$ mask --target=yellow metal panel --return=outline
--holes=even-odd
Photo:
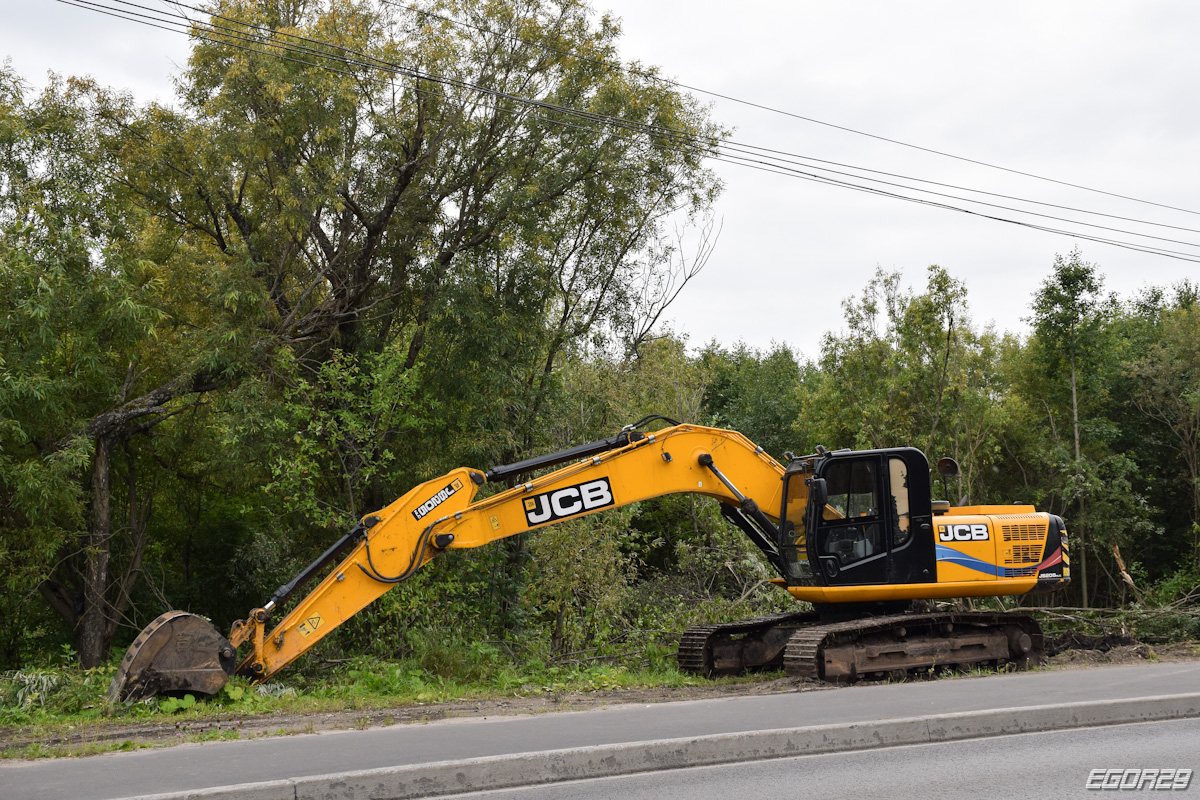
[[[1035,507],[1030,505],[1015,504],[1017,505],[980,505],[949,508],[948,515],[953,516],[1030,514],[1036,513]]]
[[[993,581],[978,581],[925,583],[919,584],[887,584],[840,587],[810,587],[796,586],[788,587],[787,591],[796,599],[816,603],[868,602],[896,600],[949,598],[957,597],[1013,595],[1025,594],[1036,586],[1036,578],[1030,579],[1001,579]]]
[[[979,515],[944,515],[934,519],[934,537],[937,562],[937,583],[960,583],[976,581],[995,581],[1003,572],[997,557],[997,533],[993,528],[990,517]]]

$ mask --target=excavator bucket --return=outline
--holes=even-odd
[[[211,623],[199,616],[181,611],[168,611],[149,624],[131,644],[109,688],[108,699],[113,702],[138,700],[164,693],[191,692],[211,695],[219,692],[235,669],[236,651]]]

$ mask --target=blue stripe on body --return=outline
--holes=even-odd
[[[936,544],[936,561],[951,563],[965,567],[969,569],[993,576],[999,576],[1003,574],[1003,568],[996,565],[967,555],[942,544]]]

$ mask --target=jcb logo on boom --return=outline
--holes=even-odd
[[[528,497],[523,502],[527,522],[531,527],[615,504],[608,478],[600,478],[595,480]]]
[[[985,524],[951,524],[938,526],[939,539],[944,542],[955,541],[973,541],[990,540],[989,527]]]

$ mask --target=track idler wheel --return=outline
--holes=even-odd
[[[139,700],[159,694],[191,692],[210,695],[220,691],[236,667],[236,649],[206,619],[193,614],[180,611],[168,611],[157,618],[144,629],[130,646],[109,688],[108,699],[113,702]]]

